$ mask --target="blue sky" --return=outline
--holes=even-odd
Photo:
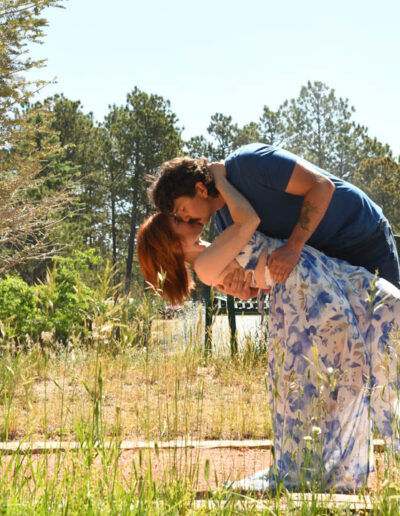
[[[136,86],[149,93],[156,93],[169,100],[184,129],[184,137],[205,134],[211,115],[218,111],[231,116],[239,125],[259,119],[264,104],[275,110],[284,100],[298,96],[300,89],[308,80],[324,82],[356,108],[355,120],[369,128],[369,134],[390,145],[396,156],[400,154],[400,0],[336,0],[332,2],[320,0],[203,0],[194,2],[190,0],[69,0],[64,3],[65,9],[50,9],[45,12],[50,24],[43,45],[33,45],[33,56],[48,58],[47,68],[38,74],[41,78],[57,78],[58,84],[47,87],[41,97],[62,91],[71,100],[81,100],[85,112],[92,111],[97,120],[102,120],[110,104],[124,104],[127,93]]]

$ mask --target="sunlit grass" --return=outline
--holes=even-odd
[[[1,399],[0,430],[1,439],[20,439],[28,434],[33,440],[54,439],[76,439],[76,428],[90,424],[93,403],[96,397],[96,376],[101,365],[101,408],[104,421],[104,437],[110,437],[115,432],[115,421],[118,413],[121,438],[133,440],[167,440],[190,435],[193,439],[206,438],[230,439],[271,437],[264,377],[265,364],[248,366],[238,359],[234,361],[221,357],[210,360],[205,367],[201,349],[181,348],[171,352],[155,346],[151,349],[131,348],[115,355],[104,350],[100,353],[94,349],[77,349],[73,351],[54,351],[37,347],[20,354],[18,360],[10,353],[3,353],[1,369],[3,376],[11,370]],[[199,422],[199,410],[203,414]]]
[[[236,357],[220,352],[206,359],[202,346],[204,339],[201,317],[194,316],[191,321],[163,321],[154,313],[144,313],[143,304],[139,329],[123,327],[117,339],[105,313],[95,321],[97,336],[86,341],[72,338],[66,346],[49,340],[20,348],[10,341],[2,343],[0,368],[0,440],[42,441],[47,440],[79,442],[79,449],[40,455],[18,452],[0,455],[0,514],[258,514],[326,514],[332,511],[323,500],[315,498],[294,501],[292,495],[284,491],[267,494],[262,510],[253,498],[229,490],[216,478],[209,462],[200,462],[198,449],[141,450],[126,456],[120,446],[121,440],[150,441],[225,439],[272,439],[266,380],[267,362],[264,343],[250,338]],[[379,474],[376,493],[371,493],[372,514],[398,514],[398,461],[388,450],[377,462]],[[199,485],[209,478],[211,486],[205,499],[197,500]],[[335,514],[350,514],[349,505],[334,509]],[[136,345],[128,331],[136,331]]]

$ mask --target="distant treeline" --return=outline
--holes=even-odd
[[[102,256],[110,259],[119,269],[126,291],[143,282],[135,260],[135,240],[138,227],[151,210],[146,194],[149,178],[155,175],[158,167],[163,161],[182,154],[202,155],[214,160],[222,159],[237,147],[251,142],[260,141],[285,148],[321,167],[360,186],[381,206],[396,230],[400,231],[400,164],[393,159],[390,147],[369,136],[367,128],[358,124],[353,119],[354,108],[350,107],[348,101],[336,97],[334,91],[321,82],[310,83],[302,87],[298,98],[286,101],[274,112],[265,105],[258,121],[252,121],[240,128],[229,116],[217,113],[211,117],[206,136],[200,135],[184,141],[181,135],[182,131],[168,101],[157,95],[145,93],[137,88],[128,94],[125,106],[111,106],[103,122],[95,122],[91,114],[84,114],[79,101],[72,101],[60,95],[35,105],[34,109],[46,110],[50,117],[50,128],[56,136],[64,154],[45,168],[52,179],[47,185],[48,189],[57,189],[63,184],[70,183],[74,185],[73,200],[67,209],[68,215],[60,225],[58,239],[75,248],[96,248]]]
[[[302,87],[298,97],[287,100],[274,112],[266,104],[261,110],[259,119],[239,127],[229,115],[217,113],[211,117],[206,135],[199,135],[184,141],[181,127],[169,101],[158,95],[147,93],[135,87],[127,96],[125,106],[111,105],[103,121],[94,120],[92,114],[84,112],[80,101],[68,99],[61,94],[36,104],[22,73],[40,64],[25,58],[23,45],[26,40],[40,39],[46,20],[39,15],[46,6],[59,4],[58,0],[33,0],[28,7],[24,0],[6,0],[0,14],[3,29],[1,44],[2,80],[0,84],[0,183],[0,275],[14,271],[30,284],[44,278],[54,255],[67,258],[77,252],[95,252],[99,259],[95,267],[100,271],[108,259],[118,272],[117,277],[124,292],[143,292],[144,283],[135,258],[135,241],[139,225],[152,211],[146,192],[149,180],[163,161],[179,155],[205,156],[213,160],[223,159],[235,148],[248,143],[258,141],[285,148],[323,168],[358,185],[380,205],[396,231],[400,231],[400,167],[389,146],[368,135],[368,129],[354,121],[355,110],[346,99],[338,98],[334,90],[320,82],[309,82]],[[211,224],[209,231],[211,239],[214,231]]]

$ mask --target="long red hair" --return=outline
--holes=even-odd
[[[146,281],[161,291],[162,295],[168,298],[172,304],[181,304],[190,294],[195,285],[187,265],[184,260],[184,255],[181,243],[178,237],[173,231],[170,224],[169,215],[162,213],[157,213],[147,218],[141,225],[138,231],[137,238],[137,254],[140,266]],[[164,280],[160,282],[160,273]]]

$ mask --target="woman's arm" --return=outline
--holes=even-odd
[[[196,260],[194,264],[194,268],[200,280],[209,284],[215,285],[221,280],[220,275],[228,264],[233,261],[248,242],[259,224],[260,220],[257,214],[250,204],[229,182],[226,178],[226,170],[223,163],[215,163],[210,165],[210,170],[214,177],[216,186],[227,205],[231,214],[233,220],[233,224],[223,231],[216,239]]]

